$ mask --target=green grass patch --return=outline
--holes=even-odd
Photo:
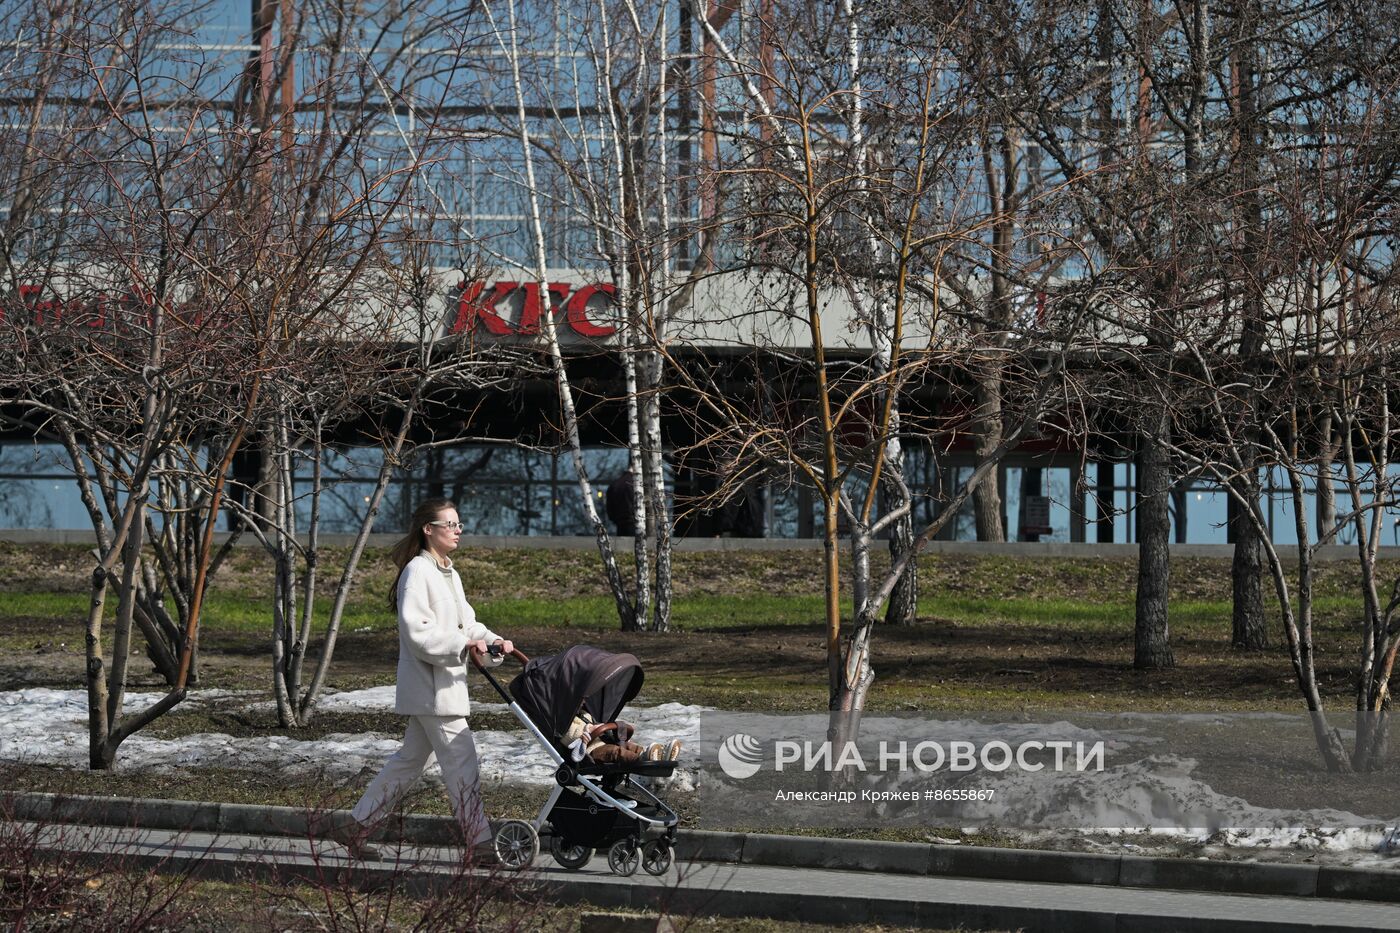
[[[86,618],[89,600],[85,594],[56,592],[11,592],[0,593],[0,616],[17,617],[30,617],[36,619],[72,621]]]
[[[1298,700],[1270,587],[1264,588],[1272,650],[1246,655],[1230,649],[1230,561],[1224,558],[1175,560],[1171,580],[1170,623],[1178,670],[1159,676],[1132,671],[1135,561],[938,554],[922,558],[920,622],[909,628],[880,626],[875,633],[872,709],[990,709],[1117,704],[1129,709],[1294,708]],[[678,553],[671,633],[620,633],[616,611],[592,551],[466,549],[456,559],[480,618],[534,656],[583,642],[637,654],[648,673],[642,701],[696,703],[726,709],[812,710],[826,706],[825,629],[819,551]],[[0,649],[11,661],[0,666],[2,689],[32,686],[75,688],[82,682],[85,559],[81,549],[0,547]],[[265,690],[270,679],[270,564],[259,550],[240,549],[213,580],[201,630],[200,687]],[[393,572],[381,551],[368,554],[342,624],[327,686],[340,690],[392,683],[397,651],[396,625],[382,595]],[[1351,562],[1319,564],[1315,620],[1318,668],[1324,696],[1344,698],[1349,692],[1363,602]],[[320,650],[336,576],[333,552],[324,568],[306,669],[308,678]],[[130,674],[133,689],[159,689],[138,638]],[[843,633],[849,630],[851,604],[842,602]]]
[[[824,615],[824,603],[821,596],[737,595],[733,596],[692,596],[676,600],[672,608],[672,627],[679,631],[698,631],[766,626],[801,625],[821,622]],[[492,599],[473,604],[478,616],[496,630],[505,631],[512,627],[554,626],[600,629],[615,628],[619,622],[615,602],[608,596],[549,599],[530,597],[514,599]],[[843,612],[850,613],[850,601],[845,601]]]
[[[672,625],[679,631],[782,625],[799,625],[822,621],[825,611],[822,597],[770,595],[728,596],[691,596],[673,603]],[[615,628],[618,623],[615,603],[608,595],[552,599],[531,596],[512,599],[494,598],[472,602],[480,618],[497,630],[505,631],[513,627]],[[238,634],[262,634],[271,628],[271,602],[265,598],[211,590],[206,599],[203,615],[205,631]],[[79,593],[26,592],[0,592],[0,616],[76,624],[87,617],[88,597]],[[396,623],[388,608],[362,599],[348,604],[342,620],[342,632],[392,631]],[[318,630],[329,621],[330,599],[319,599],[314,614]],[[850,600],[843,603],[843,612],[850,614]],[[116,607],[108,604],[108,619]]]
[[[1084,632],[1119,630],[1132,624],[1134,607],[1132,599],[939,595],[935,593],[920,598],[919,615],[939,620],[967,624],[1016,624]],[[821,595],[688,596],[673,603],[672,624],[677,631],[727,630],[820,624],[826,611]],[[557,599],[526,597],[511,599],[494,598],[474,603],[479,616],[498,631],[521,627],[555,627],[605,630],[617,626],[616,603],[608,596],[577,596]],[[204,607],[205,630],[233,634],[262,634],[270,629],[271,603],[263,598],[211,591]],[[0,616],[67,623],[79,622],[86,616],[87,598],[77,593],[4,592],[0,594]],[[1178,599],[1171,602],[1171,623],[1183,631],[1199,627],[1207,629],[1230,624],[1230,601]],[[342,632],[372,632],[393,630],[394,618],[386,608],[362,601],[349,603],[342,619]],[[1363,607],[1359,597],[1325,596],[1314,600],[1314,612],[1320,621],[1359,619]],[[318,631],[329,621],[330,600],[321,599],[314,614]],[[853,604],[843,599],[842,615],[849,620]],[[1265,608],[1278,619],[1276,601]]]
[[[206,595],[202,617],[209,626],[216,626],[222,631],[238,633],[261,633],[270,630],[272,606],[270,598],[212,589]],[[0,592],[0,618],[19,618],[66,623],[79,623],[86,619],[90,598],[83,592]],[[395,619],[387,609],[353,601],[346,608],[342,623],[346,630],[361,630],[392,629]],[[330,616],[330,599],[318,600],[314,614],[318,627],[324,627]],[[104,615],[110,620],[116,612],[116,601],[109,595]]]

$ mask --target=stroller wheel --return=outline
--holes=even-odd
[[[512,820],[504,822],[497,831],[494,838],[494,847],[498,860],[503,867],[512,871],[519,871],[529,867],[539,852],[539,838],[535,829],[530,823],[520,820]]]
[[[550,854],[558,864],[567,869],[576,871],[582,869],[591,859],[593,855],[593,847],[566,843],[561,836],[551,836],[550,845]]]
[[[673,861],[673,851],[671,846],[665,839],[656,839],[645,844],[641,849],[642,867],[650,875],[659,876],[665,874],[671,866]]]
[[[609,850],[608,857],[609,866],[613,873],[624,877],[634,875],[641,862],[641,853],[635,840],[629,838],[617,841]]]

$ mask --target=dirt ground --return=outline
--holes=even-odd
[[[1297,692],[1286,654],[1280,649],[1258,653],[1233,652],[1217,636],[1175,638],[1176,669],[1163,672],[1133,671],[1131,622],[1119,632],[1078,632],[1031,625],[981,625],[926,618],[914,626],[881,628],[876,636],[871,709],[920,710],[1088,707],[1132,710],[1298,709]],[[825,706],[824,630],[818,625],[750,625],[658,634],[544,626],[516,628],[506,632],[527,654],[547,654],[581,643],[637,654],[647,673],[641,703],[680,701],[728,709],[819,710]],[[82,684],[83,652],[80,632],[43,619],[0,616],[0,690],[42,687],[73,690]],[[261,689],[270,681],[266,639],[252,634],[222,633],[211,627],[201,640],[198,686],[208,689]],[[341,633],[327,684],[343,691],[392,682],[398,646],[393,631]],[[1335,702],[1344,702],[1351,687],[1342,638],[1323,633],[1319,675]],[[159,689],[160,683],[145,658],[132,657],[129,686],[134,689]]]
[[[1068,634],[1030,628],[972,626],[927,620],[913,627],[884,629],[877,635],[873,708],[922,709],[995,708],[1087,703],[1098,708],[1288,708],[1296,695],[1286,657],[1225,653],[1217,646],[1177,642],[1178,669],[1144,674],[1131,670],[1131,631],[1115,637]],[[821,710],[825,700],[822,628],[786,625],[672,633],[662,635],[549,627],[519,628],[507,633],[528,654],[549,654],[579,642],[638,655],[647,674],[641,702],[683,701],[732,709]],[[0,691],[39,686],[71,690],[82,685],[82,642],[68,633],[54,633],[50,622],[21,618],[0,618],[0,635],[8,649],[0,661]],[[257,688],[270,681],[266,642],[258,637],[209,633],[200,645],[199,687],[230,689]],[[329,683],[333,689],[352,689],[392,682],[398,644],[393,632],[343,633],[338,642]],[[156,690],[161,685],[144,658],[132,657],[130,687]],[[1345,690],[1346,670],[1340,666],[1320,670],[1324,679]]]

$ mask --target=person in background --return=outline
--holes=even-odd
[[[610,483],[605,492],[605,514],[614,525],[619,536],[631,536],[635,534],[635,487],[631,471],[621,474]]]

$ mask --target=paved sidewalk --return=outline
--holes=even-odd
[[[763,834],[681,830],[677,840],[677,856],[683,860],[761,866],[1080,885],[1170,889],[1400,903],[1400,858],[1392,868],[1355,869],[1317,864],[1288,864],[1143,856]],[[300,808],[173,800],[72,796],[27,793],[14,796],[7,803],[14,818],[41,822],[128,827],[223,834],[307,838],[309,811]],[[410,843],[427,846],[450,845],[458,837],[454,821],[446,817],[410,815],[388,828]]]
[[[534,870],[518,876],[521,884],[536,885],[553,900],[666,911],[675,915],[764,916],[809,922],[1012,929],[1042,931],[1227,933],[1400,930],[1400,910],[1391,904],[1090,885],[1074,885],[719,863],[683,864],[659,879],[643,874],[624,879],[609,873],[605,857],[598,856],[580,872],[565,871],[542,853]],[[209,877],[322,877],[349,870],[362,882],[382,881],[399,874],[409,886],[427,887],[434,878],[451,879],[456,871],[454,849],[426,846],[386,847],[384,858],[353,863],[336,844],[285,836],[46,824],[38,830],[45,848],[173,870],[194,866]]]

